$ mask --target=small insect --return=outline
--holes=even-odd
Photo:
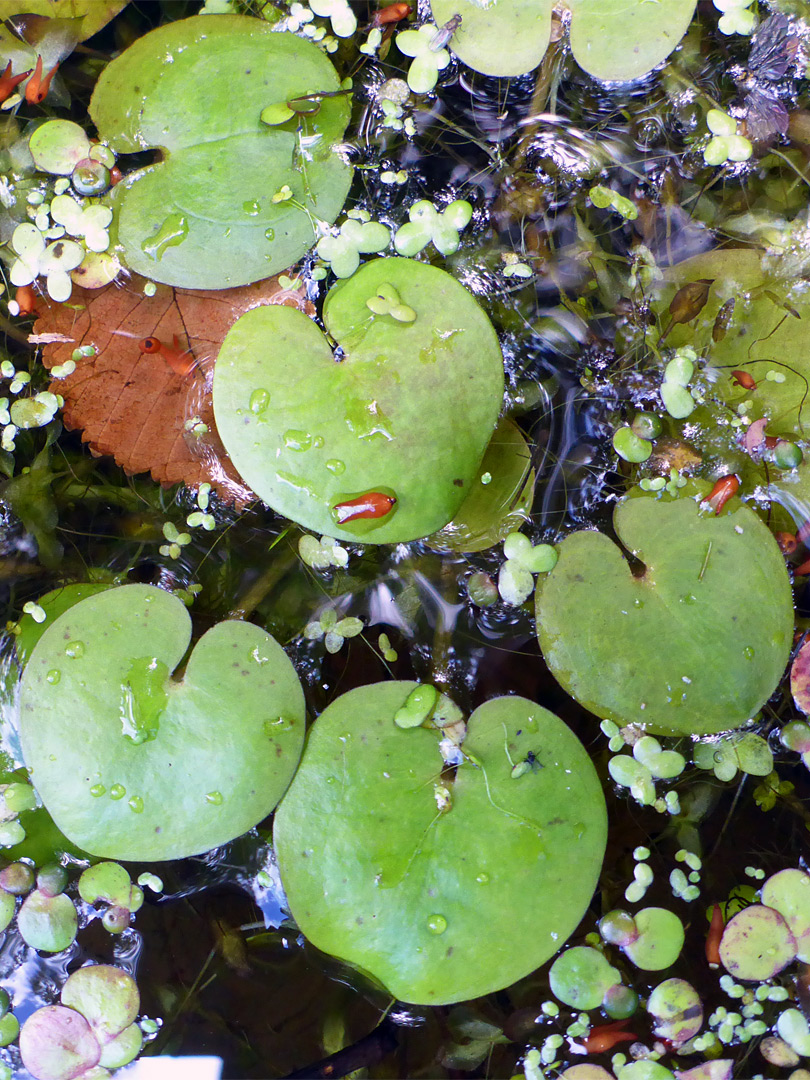
[[[450,18],[442,27],[438,28],[436,32],[431,39],[429,45],[430,50],[436,52],[446,47],[449,42],[462,23],[462,17],[459,13]]]
[[[611,1023],[595,1026],[584,1040],[582,1044],[588,1054],[596,1054],[607,1053],[620,1042],[635,1041],[637,1037],[633,1034],[623,1029],[627,1021],[624,1018]]]
[[[379,28],[400,21],[408,16],[412,10],[410,4],[406,3],[392,3],[376,12],[371,21],[370,26],[374,28]]]
[[[10,60],[5,69],[0,77],[0,103],[6,101],[14,91],[18,84],[27,78],[31,74],[32,68],[18,75],[12,75],[12,63]]]
[[[663,342],[675,325],[688,323],[699,315],[708,300],[710,289],[715,279],[699,279],[683,286],[676,292],[669,306],[670,321],[660,337],[659,345]]]
[[[386,516],[393,508],[397,501],[395,497],[379,492],[371,492],[351,500],[336,504],[333,508],[338,525],[354,520],[380,518]]]
[[[158,354],[175,373],[183,377],[188,376],[196,365],[196,361],[190,349],[183,350],[179,339],[175,333],[171,347],[154,337],[147,337],[139,342],[140,353],[151,354]]]
[[[51,81],[60,64],[55,65],[43,79],[43,65],[42,56],[38,55],[34,72],[25,88],[25,100],[31,104],[39,104],[46,98],[50,88]]]
[[[795,62],[799,47],[799,36],[794,33],[787,15],[776,13],[765,20],[753,36],[748,65],[739,83],[746,92],[742,104],[745,114],[745,133],[752,142],[764,142],[778,134],[786,134],[789,119],[787,110],[768,84],[772,84],[785,77]]]
[[[721,962],[719,947],[725,926],[721,904],[715,903],[713,907],[710,925],[705,944],[705,953],[708,964],[712,967],[718,967]]]
[[[123,175],[117,165],[114,165],[110,170],[110,186],[114,186],[118,183],[123,179]]]
[[[758,385],[749,372],[737,369],[731,372],[731,378],[740,386],[747,390],[755,390]]]
[[[733,316],[736,301],[734,297],[723,304],[719,310],[714,323],[712,331],[712,338],[715,343],[722,341],[726,335],[727,330]]]
[[[739,488],[740,484],[739,480],[735,474],[729,474],[718,479],[704,503],[710,506],[714,510],[715,515],[719,515],[725,504],[735,495]]]

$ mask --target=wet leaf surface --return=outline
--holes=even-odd
[[[243,833],[272,811],[297,764],[303,739],[304,701],[298,677],[280,646],[264,631],[251,624],[227,620],[214,626],[195,646],[179,684],[169,678],[186,653],[192,628],[183,602],[152,586],[128,585],[83,599],[49,626],[29,657],[21,687],[21,737],[27,762],[37,771],[37,791],[57,824],[70,839],[95,855],[125,859],[169,859],[204,851]]]
[[[331,289],[324,303],[324,325],[343,351],[339,364],[317,324],[299,312],[267,307],[247,313],[229,330],[214,371],[214,404],[217,428],[236,468],[247,484],[275,510],[315,531],[342,539],[389,543],[422,537],[445,525],[461,504],[475,477],[499,414],[503,382],[501,350],[491,324],[469,292],[447,273],[407,259],[377,259]],[[393,284],[403,301],[417,313],[414,321],[403,323],[388,315],[374,315],[367,305],[383,284]],[[355,519],[340,518],[335,507],[371,497],[370,510]],[[396,499],[387,507],[381,499]]]
[[[537,593],[538,633],[542,652],[556,678],[578,700],[596,714],[622,724],[635,723],[654,731],[684,734],[709,734],[744,724],[767,700],[784,672],[792,640],[792,600],[784,562],[774,538],[751,510],[732,499],[720,517],[699,508],[695,499],[684,495],[677,499],[645,497],[627,498],[614,512],[614,526],[619,540],[647,569],[635,577],[622,552],[607,536],[589,531],[574,533],[560,545],[560,560]]]
[[[467,757],[448,784],[452,804],[441,812],[434,789],[441,772],[437,730],[397,727],[393,718],[417,684],[397,681],[361,687],[340,697],[321,714],[311,732],[301,766],[275,817],[274,840],[293,916],[315,946],[370,972],[401,1000],[423,1003],[451,1002],[474,997],[512,983],[551,956],[572,933],[591,898],[604,851],[605,809],[599,782],[585,750],[567,726],[543,708],[521,697],[503,697],[488,701],[472,715],[463,748]],[[537,765],[514,779],[513,764],[529,759]]]
[[[161,148],[163,161],[133,173],[114,189],[115,229],[128,268],[175,286],[217,289],[258,281],[295,263],[316,240],[313,217],[334,222],[348,193],[352,172],[335,150],[350,115],[345,97],[325,98],[315,116],[268,127],[259,118],[264,107],[318,92],[336,93],[341,87],[333,64],[316,45],[293,35],[275,32],[266,22],[240,15],[197,16],[165,25],[140,38],[103,70],[90,103],[90,114],[102,137],[117,154],[135,153],[148,147]],[[281,201],[272,199],[286,184],[293,196]]]

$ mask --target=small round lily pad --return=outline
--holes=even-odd
[[[348,97],[341,94],[338,73],[323,52],[313,43],[290,33],[277,32],[262,19],[226,14],[178,19],[145,34],[104,68],[93,93],[89,111],[100,135],[116,153],[125,154],[161,147],[163,160],[134,172],[114,188],[109,200],[116,211],[114,230],[126,266],[150,279],[189,288],[222,289],[261,280],[295,263],[316,240],[314,219],[335,221],[347,194],[353,172],[336,150],[349,117]],[[261,115],[266,106],[325,92],[316,113],[277,125],[262,124]]]
[[[787,924],[796,942],[796,958],[805,963],[810,962],[810,875],[803,870],[793,868],[789,868],[772,875],[764,884],[761,891],[761,903],[778,911]]]
[[[783,559],[775,540],[754,512],[732,499],[720,516],[699,507],[700,496],[683,494],[677,498],[636,495],[623,500],[614,513],[615,532],[628,551],[644,564],[643,572],[633,571],[620,549],[607,536],[591,531],[575,532],[560,544],[558,564],[536,590],[536,609],[540,646],[549,667],[566,690],[598,716],[670,734],[709,734],[741,725],[756,713],[777,686],[788,659],[793,637],[793,608],[790,586]]]
[[[244,622],[222,622],[207,632],[192,650],[181,682],[170,678],[188,649],[192,627],[185,605],[173,595],[151,586],[127,585],[93,595],[75,605],[48,626],[27,662],[21,685],[21,743],[36,789],[57,825],[73,841],[94,855],[131,860],[175,858],[207,850],[245,832],[272,810],[294,771],[303,741],[304,700],[298,677],[281,647],[261,628]]]
[[[241,317],[228,332],[215,365],[213,391],[216,425],[234,465],[247,484],[274,509],[315,532],[342,539],[388,544],[423,537],[447,524],[468,494],[498,417],[503,391],[502,355],[495,331],[471,294],[445,271],[409,259],[388,258],[373,261],[329,290],[324,307],[325,328],[343,350],[338,362],[317,324],[298,310],[278,305],[255,308]],[[370,311],[366,302],[385,283],[391,284],[417,317],[408,324]]]
[[[564,951],[552,964],[549,974],[549,981],[551,989],[557,999],[577,1010],[588,1010],[598,1008],[611,987],[621,982],[621,974],[599,950],[585,946],[575,946]]]
[[[676,1049],[698,1034],[703,1024],[703,1009],[700,995],[690,983],[682,979],[674,978],[666,980],[655,987],[647,1002],[647,1010],[655,1020],[654,1030],[658,1038],[665,1040]]]
[[[63,893],[51,896],[37,888],[26,897],[17,915],[17,927],[26,944],[40,951],[54,953],[63,951],[74,941],[78,927],[78,918],[75,906],[70,898]]]
[[[734,978],[750,981],[762,981],[772,978],[796,958],[796,941],[787,923],[778,911],[760,904],[752,904],[731,918],[724,929],[719,948],[721,963]]]
[[[29,138],[29,149],[38,169],[54,175],[70,175],[79,161],[86,158],[91,145],[86,133],[80,125],[66,119],[53,119],[47,121],[36,129]]]
[[[339,697],[322,713],[311,730],[302,764],[275,817],[274,844],[292,915],[313,945],[369,972],[403,1001],[434,1004],[466,1000],[510,984],[548,959],[574,931],[592,895],[605,845],[605,807],[601,788],[587,753],[565,724],[539,705],[520,697],[499,697],[479,707],[472,715],[462,749],[464,759],[451,778],[442,774],[441,731],[424,727],[400,728],[393,719],[418,683],[390,682],[361,687]],[[527,771],[513,773],[520,761],[530,764]]]
[[[61,1006],[48,1006],[34,1012],[25,1022],[20,1033],[19,1043],[23,1064],[36,1080],[73,1080],[98,1064],[101,1054],[101,1048],[85,1018],[75,1010]]]
[[[622,949],[627,956],[638,968],[648,971],[661,970],[670,966],[677,960],[684,943],[684,930],[682,922],[677,915],[667,909],[656,907],[648,907],[640,910],[633,915],[639,935],[635,940],[623,945]]]

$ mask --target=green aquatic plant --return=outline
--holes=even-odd
[[[89,111],[102,139],[119,155],[139,152],[150,146],[163,148],[162,162],[136,171],[114,189],[109,201],[115,212],[114,233],[125,266],[154,280],[187,287],[218,289],[251,283],[292,265],[314,243],[316,219],[334,221],[344,204],[352,173],[336,150],[349,116],[335,68],[316,45],[243,15],[200,16],[169,23],[142,37],[104,69],[93,94]],[[259,121],[263,109],[274,102],[292,100],[325,91],[317,112],[270,128]],[[289,199],[275,202],[271,196],[286,186],[292,193]],[[175,105],[179,99],[187,104],[180,112]]]
[[[605,846],[605,806],[595,771],[578,739],[552,713],[521,697],[503,697],[482,704],[470,718],[454,777],[442,776],[441,730],[432,726],[443,707],[439,700],[428,726],[399,726],[394,717],[419,686],[408,682],[388,682],[361,687],[337,698],[315,721],[300,769],[275,816],[274,843],[292,914],[314,946],[367,970],[403,1001],[434,1004],[464,1000],[509,984],[547,959],[571,935],[592,895]],[[410,707],[415,721],[431,712],[423,705]]]
[[[37,1080],[71,1080],[88,1075],[97,1067],[103,1071],[95,1075],[109,1075],[105,1070],[120,1068],[135,1059],[144,1043],[141,1028],[134,1022],[140,1007],[140,996],[134,979],[124,971],[109,965],[96,964],[83,967],[69,976],[61,990],[61,1005],[50,1005],[33,1012],[25,1022],[20,1033],[20,1053],[26,1069]]]
[[[221,622],[206,633],[194,647],[179,683],[170,678],[187,651],[191,635],[190,618],[182,601],[152,586],[126,585],[81,600],[48,625],[28,658],[21,685],[21,738],[26,761],[36,772],[38,794],[66,837],[95,855],[128,859],[165,859],[207,850],[250,829],[273,809],[296,767],[303,739],[304,698],[296,673],[280,646],[263,630],[247,622]]]
[[[659,0],[654,5],[638,0],[564,0],[571,14],[570,39],[573,56],[583,69],[598,79],[608,81],[625,81],[639,78],[664,61],[677,46],[690,24],[697,0]],[[529,6],[519,0],[494,0],[486,5],[474,0],[430,0],[434,18],[439,25],[460,14],[461,22],[449,40],[449,48],[465,63],[484,74],[506,76],[523,74],[537,67],[546,51],[551,36],[552,0],[536,0]]]
[[[315,532],[338,539],[388,543],[426,536],[448,524],[471,487],[497,419],[502,397],[503,372],[500,348],[493,328],[469,292],[446,272],[409,259],[376,259],[330,290],[324,304],[324,326],[343,351],[340,364],[316,323],[300,312],[283,306],[259,307],[242,316],[228,332],[214,370],[213,397],[218,431],[239,474],[268,505]],[[416,314],[407,323],[369,309],[368,301],[377,297],[383,283],[394,287],[401,301]],[[452,439],[447,436],[447,415],[451,408],[455,416]]]
[[[744,724],[763,705],[782,676],[792,642],[792,600],[784,562],[775,540],[753,512],[732,499],[718,517],[683,492],[676,498],[639,495],[625,499],[614,512],[614,526],[621,544],[644,565],[644,572],[635,576],[619,548],[606,536],[591,531],[572,534],[559,547],[559,561],[536,594],[538,633],[542,653],[555,676],[576,699],[599,716],[661,733],[708,734]]]

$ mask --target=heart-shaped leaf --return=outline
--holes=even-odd
[[[377,259],[331,289],[323,306],[326,329],[344,351],[338,364],[318,325],[299,312],[279,307],[255,309],[244,314],[228,332],[215,365],[213,391],[216,426],[236,469],[248,485],[274,509],[314,531],[341,539],[388,543],[420,538],[447,524],[467,494],[498,418],[503,388],[502,356],[494,330],[470,293],[446,272],[409,259]],[[390,284],[417,316],[409,323],[372,312],[367,304],[384,284]],[[381,514],[373,507],[356,517],[337,511],[338,506],[376,493]]]
[[[142,37],[104,69],[93,94],[89,112],[101,136],[117,154],[134,153],[152,146],[163,150],[164,160],[134,173],[114,189],[112,202],[117,211],[117,235],[127,267],[148,277],[176,286],[215,289],[243,285],[269,276],[295,263],[314,242],[313,217],[334,222],[347,195],[352,172],[336,151],[349,117],[345,96],[325,96],[316,113],[273,126],[261,123],[260,115],[267,105],[321,93],[335,95],[341,90],[335,68],[316,45],[292,34],[276,32],[263,20],[238,15],[198,16],[169,23]],[[286,185],[292,197],[273,202],[273,196]]]
[[[311,731],[300,769],[276,814],[274,837],[282,879],[294,918],[314,945],[372,973],[399,999],[432,1005],[472,998],[511,984],[547,960],[574,931],[593,894],[605,847],[605,805],[596,773],[581,743],[557,717],[524,697],[499,697],[479,707],[472,716],[462,748],[465,758],[451,780],[443,772],[439,731],[423,727],[401,728],[393,720],[417,685],[408,681],[364,686],[341,696],[322,713]]]
[[[131,860],[176,858],[207,850],[245,832],[272,810],[296,767],[303,738],[304,700],[298,677],[280,646],[266,632],[251,624],[232,621],[217,624],[200,639],[190,656],[181,683],[169,679],[186,653],[191,635],[190,617],[181,601],[163,590],[143,585],[127,585],[88,597],[69,609],[47,628],[30,656],[22,679],[20,731],[24,755],[44,804],[66,836],[94,855]]]
[[[676,289],[689,282],[705,279],[713,280],[708,300],[697,317],[687,324],[674,326],[666,341],[669,346],[691,345],[709,357],[709,374],[714,395],[734,409],[746,401],[745,415],[752,421],[767,418],[766,433],[773,436],[810,433],[810,401],[807,388],[810,377],[805,328],[810,317],[810,303],[801,292],[788,291],[783,283],[769,279],[760,254],[752,248],[709,252],[685,261],[669,272],[661,292],[660,310],[664,312]],[[715,328],[721,311],[731,305],[727,321],[719,336]]]
[[[623,546],[646,565],[643,573],[636,577],[619,548],[606,536],[590,531],[574,533],[561,544],[559,562],[536,593],[538,632],[542,652],[556,679],[580,702],[600,717],[639,724],[650,730],[679,734],[710,734],[738,726],[754,716],[773,691],[783,673],[792,643],[793,613],[790,587],[781,552],[769,531],[751,510],[732,499],[720,516],[700,509],[694,497],[629,497],[614,512],[614,529]]]

